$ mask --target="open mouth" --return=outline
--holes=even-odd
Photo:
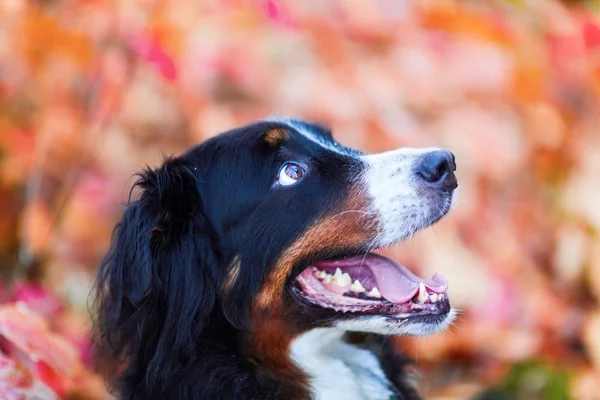
[[[448,286],[446,279],[438,272],[431,279],[423,279],[415,275],[405,267],[386,257],[369,252],[368,255],[316,262],[300,273],[295,279],[293,290],[298,297],[312,305],[346,313],[376,314],[399,318],[404,318],[420,315],[441,315],[451,311],[447,292]]]

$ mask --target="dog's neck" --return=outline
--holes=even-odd
[[[347,400],[374,400],[393,399],[397,398],[396,392],[387,378],[377,357],[371,352],[348,343],[343,338],[345,331],[335,328],[315,328],[296,337],[292,342],[290,347],[291,359],[308,377],[311,395],[314,400],[326,400],[340,398]]]

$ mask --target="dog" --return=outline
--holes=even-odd
[[[437,148],[407,148],[371,155],[340,145],[325,126],[300,120],[272,118],[251,123],[211,138],[176,157],[167,158],[159,168],[143,170],[134,186],[139,192],[134,201],[130,200],[112,238],[110,249],[100,265],[96,286],[95,344],[97,361],[111,378],[111,388],[123,399],[320,399],[418,399],[412,364],[386,339],[393,335],[426,335],[445,329],[456,316],[449,302],[447,281],[439,273],[425,280],[375,251],[395,244],[446,216],[455,201],[457,186],[455,158],[451,152]]]

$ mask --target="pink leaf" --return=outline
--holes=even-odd
[[[63,306],[61,300],[55,295],[51,293],[42,286],[38,284],[26,283],[21,283],[16,286],[11,300],[15,302],[21,302],[26,304],[28,308],[45,317],[56,317],[63,312]]]
[[[130,45],[133,51],[142,58],[154,65],[156,67],[163,78],[169,81],[174,81],[177,77],[177,71],[174,60],[158,42],[148,34],[143,34],[133,38],[130,42]]]
[[[290,28],[296,27],[296,24],[292,20],[289,14],[284,11],[277,3],[275,0],[265,0],[263,4],[263,8],[264,12],[268,19],[272,21],[285,27]]]

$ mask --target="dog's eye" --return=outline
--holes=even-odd
[[[283,164],[279,171],[278,176],[278,183],[283,186],[287,186],[292,185],[298,182],[302,178],[304,173],[304,169],[299,165],[295,163],[290,162]]]

